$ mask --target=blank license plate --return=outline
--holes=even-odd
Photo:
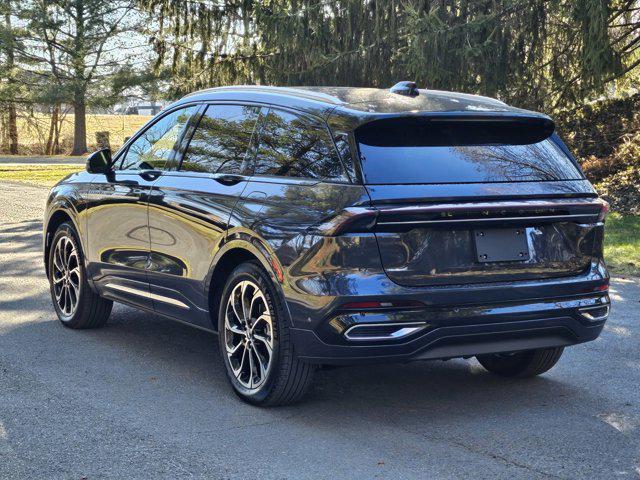
[[[473,231],[478,262],[484,263],[491,262],[518,261],[529,260],[529,252],[527,240],[526,229],[522,228],[486,229]]]

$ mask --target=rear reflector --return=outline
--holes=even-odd
[[[340,308],[340,310],[358,311],[380,309],[396,309],[419,308],[426,306],[422,302],[410,300],[412,301],[389,301],[385,302],[375,301],[350,302],[343,304]]]

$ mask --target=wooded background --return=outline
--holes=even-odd
[[[482,94],[498,98],[516,106],[542,111],[554,117],[563,136],[580,159],[588,176],[610,191],[622,182],[639,184],[640,142],[640,0],[117,0],[0,0],[0,150],[9,153],[31,153],[20,139],[17,123],[46,118],[49,126],[41,136],[42,153],[85,153],[95,140],[87,137],[87,113],[106,113],[110,107],[132,96],[157,101],[173,99],[200,88],[229,84],[390,86],[401,80],[415,80],[420,87]],[[71,139],[65,122],[74,121]]]

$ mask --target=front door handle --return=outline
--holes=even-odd
[[[162,171],[156,170],[144,170],[139,172],[139,176],[148,181],[153,181],[160,177],[162,173]]]
[[[235,185],[241,182],[245,178],[241,175],[229,174],[217,174],[212,178],[218,182],[226,186],[230,186]]]

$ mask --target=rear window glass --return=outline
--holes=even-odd
[[[355,130],[365,183],[370,184],[486,183],[567,180],[583,179],[582,174],[560,146],[550,137],[551,131],[548,124],[474,123],[431,123],[427,121],[411,119],[391,122],[377,122]]]

